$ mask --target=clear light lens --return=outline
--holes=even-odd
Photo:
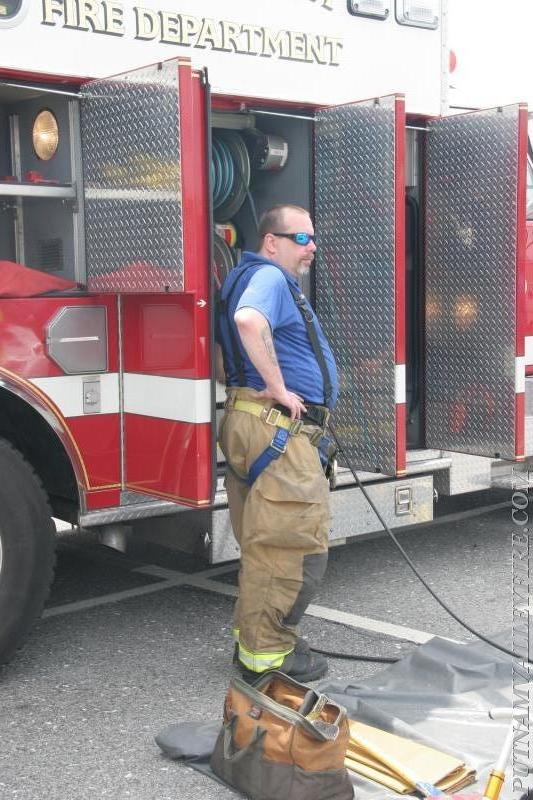
[[[349,11],[354,15],[366,16],[380,19],[384,19],[388,16],[390,8],[390,4],[389,0],[350,0],[349,7]]]
[[[19,11],[22,3],[21,0],[0,0],[0,18],[12,17]]]
[[[57,120],[54,114],[49,109],[44,109],[37,114],[34,122],[32,136],[34,150],[39,159],[46,161],[50,160],[55,154],[57,150],[59,142],[59,130]]]
[[[403,24],[434,29],[438,27],[438,20],[439,0],[396,0],[397,15],[397,21]]]

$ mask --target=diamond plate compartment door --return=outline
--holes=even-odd
[[[524,337],[525,291],[525,195],[527,140],[527,108],[520,104],[434,120],[429,123],[426,152],[425,310],[426,340],[426,444],[430,447],[491,457],[522,459],[524,452],[524,403],[525,381]]]
[[[405,132],[404,98],[399,95],[323,109],[317,113],[315,128],[315,216],[317,235],[316,298],[317,312],[336,358],[340,382],[339,398],[334,414],[334,423],[345,454],[358,469],[395,475],[405,471],[406,428],[405,403],[405,181],[404,172]]]
[[[87,283],[91,291],[132,293],[183,291],[184,285],[179,94],[178,60],[172,60],[101,80],[91,81],[82,87],[81,119],[85,212]]]

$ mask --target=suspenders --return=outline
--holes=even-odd
[[[233,367],[240,385],[245,386],[244,363],[236,333],[229,319],[228,314],[231,300],[238,285],[244,284],[241,293],[245,290],[254,273],[263,267],[263,263],[249,264],[242,269],[237,268],[231,271],[223,284],[218,305],[219,336],[223,344],[224,367],[227,379],[231,371],[227,356],[227,344],[229,343],[233,359]],[[291,284],[287,278],[287,284],[297,308],[302,316],[311,346],[322,376],[324,388],[324,404],[329,407],[332,395],[332,385],[324,354],[320,345],[313,315],[304,295]],[[251,466],[246,481],[251,486],[262,471],[273,461],[285,452],[290,433],[286,428],[277,427],[276,432],[269,446],[265,449]]]

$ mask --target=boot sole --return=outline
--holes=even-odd
[[[284,671],[281,667],[277,670],[302,683],[312,682],[318,680],[326,675],[328,670],[328,664],[322,665],[313,670],[310,670],[304,673],[296,673],[289,671]],[[260,677],[270,670],[266,670],[263,672],[254,672],[241,666],[241,674],[244,680],[249,683],[252,683]]]

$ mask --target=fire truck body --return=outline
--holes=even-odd
[[[218,561],[237,557],[223,487],[224,463],[216,444],[216,420],[222,412],[224,389],[213,380],[213,326],[217,285],[243,249],[255,249],[256,215],[276,202],[293,202],[312,209],[318,236],[317,264],[307,285],[340,363],[341,393],[335,422],[344,447],[393,527],[432,520],[434,491],[454,494],[489,487],[502,458],[523,460],[525,415],[524,323],[525,201],[527,110],[520,106],[443,118],[447,79],[441,67],[447,55],[444,3],[375,2],[346,4],[336,0],[297,0],[309,30],[299,32],[295,8],[286,11],[287,26],[280,30],[282,3],[253,14],[242,0],[228,1],[223,21],[217,3],[185,4],[179,14],[147,4],[47,0],[39,11],[24,1],[0,4],[0,35],[6,40],[0,81],[0,277],[0,471],[10,477],[0,489],[0,656],[9,657],[43,604],[51,577],[53,540],[48,514],[101,531],[105,542],[117,541],[130,524]],[[332,541],[338,542],[379,528],[344,463],[332,499]],[[42,291],[42,274],[74,280],[82,286]],[[37,43],[20,64],[22,38]],[[111,79],[84,80],[123,68],[130,70]],[[181,58],[159,62],[173,46]],[[102,42],[100,64],[92,62]]]

